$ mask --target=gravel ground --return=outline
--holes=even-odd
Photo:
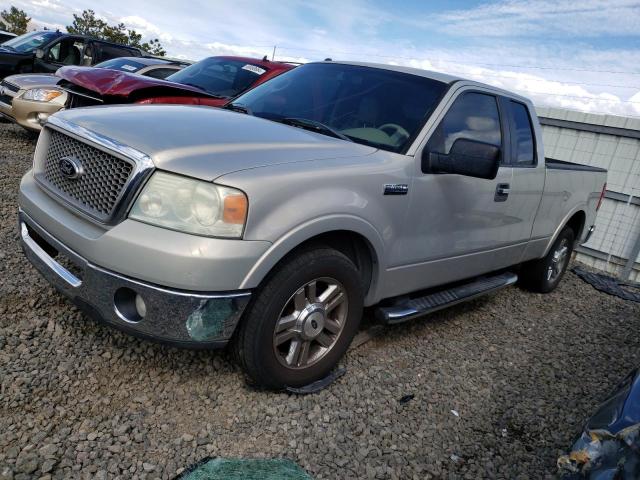
[[[15,126],[0,125],[0,479],[49,478],[172,478],[181,468],[207,456],[238,457],[289,457],[318,479],[353,478],[553,478],[556,457],[570,446],[584,421],[614,384],[639,362],[640,306],[598,292],[570,273],[556,292],[543,297],[512,287],[493,296],[438,313],[427,318],[384,330],[384,334],[350,352],[344,361],[348,373],[328,389],[308,397],[254,391],[246,385],[241,374],[224,352],[186,352],[140,341],[90,321],[52,290],[20,254],[16,226],[16,197],[20,177],[29,167],[35,142]],[[415,395],[409,402],[398,402],[404,395]]]

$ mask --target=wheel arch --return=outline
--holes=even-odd
[[[554,233],[546,248],[543,256],[546,256],[562,230],[567,226],[571,227],[575,235],[575,244],[577,245],[582,237],[587,217],[585,209],[586,205],[579,205],[570,211],[564,218]]]
[[[383,244],[381,236],[373,226],[360,218],[349,216],[331,216],[320,219],[316,219],[293,229],[276,241],[258,261],[246,276],[241,284],[240,289],[249,289],[258,287],[274,269],[291,255],[305,249],[311,248],[315,245],[323,245],[336,249],[351,259],[361,271],[365,288],[365,305],[367,300],[373,297],[380,277]]]

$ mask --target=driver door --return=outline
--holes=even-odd
[[[417,160],[420,169],[412,185],[408,232],[401,250],[408,265],[404,274],[422,288],[446,283],[474,276],[517,263],[527,239],[513,237],[520,219],[514,216],[508,194],[514,171],[509,164],[510,156],[508,122],[504,121],[506,115],[502,112],[498,96],[492,93],[464,87],[453,96],[423,149],[418,151]],[[448,155],[455,140],[463,138],[488,143],[500,148],[501,165],[495,179],[490,180],[454,174],[435,174],[421,171],[421,157],[431,152]]]

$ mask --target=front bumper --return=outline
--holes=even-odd
[[[242,291],[215,293],[190,292],[165,288],[125,277],[92,264],[54,238],[24,212],[19,211],[19,224],[22,248],[28,259],[55,288],[68,297],[80,308],[95,319],[138,337],[186,348],[214,348],[224,346],[231,337],[250,298],[250,292]],[[136,308],[136,295],[144,301],[144,309]]]
[[[39,102],[22,99],[18,94],[14,97],[11,105],[0,102],[0,113],[4,117],[12,121],[29,130],[36,131],[40,131],[49,116],[63,109],[65,105],[54,102]]]

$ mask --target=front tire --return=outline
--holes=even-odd
[[[568,266],[572,254],[575,241],[575,232],[569,227],[565,227],[561,232],[546,256],[542,258],[524,264],[521,271],[521,275],[522,285],[529,290],[540,293],[548,293],[554,290],[560,282]]]
[[[329,248],[320,247],[293,255],[275,270],[256,293],[244,316],[235,342],[236,356],[247,374],[255,384],[271,389],[281,389],[287,386],[300,387],[326,377],[345,353],[358,328],[362,314],[364,293],[361,275],[354,263],[342,253]]]

